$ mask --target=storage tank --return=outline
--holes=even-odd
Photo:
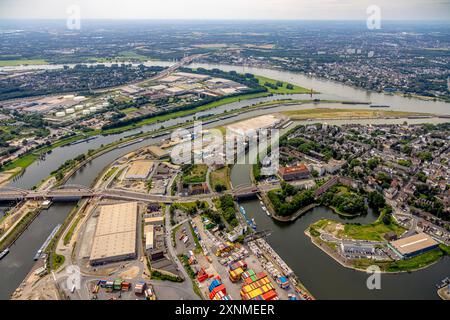
[[[90,107],[89,110],[91,112],[96,112],[97,110],[97,108],[95,107]]]
[[[84,109],[84,105],[77,105],[74,107],[76,111],[80,111],[80,110]]]
[[[90,110],[83,110],[82,114],[85,115],[89,115],[90,114]]]
[[[63,111],[59,111],[61,112],[57,112],[56,111],[55,116],[60,118],[65,116],[65,112]]]
[[[75,109],[73,108],[69,108],[64,111],[68,114],[72,114],[75,113]]]

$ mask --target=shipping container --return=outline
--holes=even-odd
[[[212,281],[209,287],[209,291],[210,293],[213,289],[221,284],[221,281],[217,279],[216,279]]]
[[[241,276],[244,271],[242,268],[237,268],[237,269],[230,271],[229,270],[229,275],[230,279],[232,282],[236,282],[240,280],[241,278]]]
[[[220,292],[222,292],[224,294],[228,293],[226,291],[226,290],[225,286],[222,284],[214,288],[210,294],[210,299],[212,300],[216,295],[217,294]]]
[[[118,279],[114,280],[114,282],[113,289],[116,290],[121,290],[122,288],[122,286],[123,280],[119,279]]]
[[[251,269],[248,270],[242,274],[242,279],[245,279],[256,275],[254,271]]]
[[[240,268],[242,268],[244,271],[247,270],[247,266],[246,262],[245,262],[241,260],[239,261],[234,263],[230,265],[230,271]]]
[[[245,284],[250,284],[261,279],[265,278],[267,276],[266,273],[262,272],[259,273],[255,275],[257,276],[252,276],[244,280]]]

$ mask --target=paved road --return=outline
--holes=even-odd
[[[165,213],[165,227],[166,233],[165,235],[167,248],[172,260],[176,263],[178,269],[183,275],[185,281],[181,283],[182,287],[184,291],[193,293],[195,300],[199,300],[199,298],[194,292],[193,285],[191,279],[187,273],[184,267],[178,258],[175,249],[172,244],[171,232],[170,217],[170,206],[166,206]]]

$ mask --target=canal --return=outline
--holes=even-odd
[[[319,219],[319,214],[332,214],[322,208],[317,208],[294,223],[284,225],[276,224],[264,214],[257,200],[242,203],[250,215],[254,215],[259,227],[274,230],[268,240],[299,276],[317,298],[408,298],[412,296],[436,299],[433,285],[449,274],[450,266],[449,258],[423,271],[416,272],[410,275],[396,275],[384,276],[386,285],[380,292],[364,292],[365,284],[365,274],[343,269],[311,244],[303,233],[309,224],[308,219],[314,220]],[[29,227],[12,247],[10,254],[0,261],[0,299],[8,299],[10,295],[18,286],[34,264],[33,257],[36,251],[42,244],[55,226],[66,218],[74,206],[73,202],[54,205],[39,216]],[[293,73],[263,69],[246,68],[244,71],[267,76],[280,80],[290,82],[326,93],[315,97],[322,99],[335,99],[365,101],[392,105],[392,110],[421,111],[449,114],[449,104],[441,102],[423,101],[394,96],[370,93],[329,81],[317,80]],[[47,177],[64,162],[88,151],[142,131],[147,132],[193,120],[193,115],[134,129],[117,135],[99,136],[93,140],[69,146],[56,148],[43,159],[34,163],[12,182],[9,186],[29,189]],[[93,183],[97,175],[109,164],[119,157],[134,150],[169,137],[165,136],[155,139],[149,138],[141,142],[111,151],[93,160],[81,169],[69,180],[67,184],[79,184],[89,186]],[[197,117],[206,114],[221,114],[225,111],[240,109],[258,102],[276,100],[286,96],[275,96],[242,101],[197,113]],[[251,111],[226,120],[219,121],[203,126],[209,128],[247,118],[278,111],[312,107],[311,105],[280,107],[272,109]],[[250,179],[250,170],[245,166],[235,166],[232,172],[232,180],[234,185],[246,183],[245,179]],[[211,68],[218,67],[224,70],[242,70],[237,67],[209,65],[192,65]],[[294,99],[307,99],[310,95],[290,95]],[[344,108],[368,108],[367,105],[353,106],[347,104]],[[410,290],[412,282],[422,289]],[[423,122],[423,120],[408,120],[408,122]],[[326,107],[344,107],[337,104]],[[438,123],[445,119],[432,119]],[[315,271],[324,269],[325,274]],[[331,274],[343,278],[336,279]],[[408,283],[409,287],[399,285]]]

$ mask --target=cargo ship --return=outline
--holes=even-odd
[[[1,260],[11,251],[9,250],[11,249],[7,248],[1,252],[0,255],[0,260]]]
[[[39,259],[46,248],[50,243],[53,238],[62,226],[61,224],[58,224],[53,230],[44,243],[37,252],[34,258],[35,261]]]
[[[120,148],[119,149],[127,147],[135,144],[140,143],[144,141],[144,139],[140,139],[136,141],[132,141],[119,146],[116,148]]]
[[[97,139],[97,137],[88,137],[90,138],[86,138],[81,140],[75,141],[70,143],[69,146],[71,146],[79,144],[86,142],[88,142],[92,140]]]

